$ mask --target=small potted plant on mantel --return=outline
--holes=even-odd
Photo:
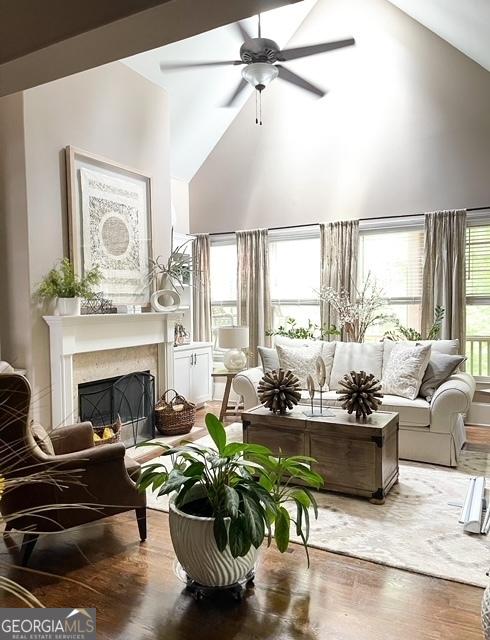
[[[94,293],[94,287],[98,285],[102,278],[98,266],[86,272],[82,278],[75,274],[73,265],[69,259],[64,258],[54,267],[48,272],[39,285],[36,293],[39,298],[51,300],[56,298],[56,310],[58,314],[63,316],[74,315],[80,315],[81,298],[89,299],[93,297]]]
[[[160,496],[170,494],[169,523],[172,542],[178,560],[189,578],[204,587],[224,587],[238,584],[252,575],[259,548],[266,537],[269,546],[273,537],[279,552],[285,552],[289,546],[291,522],[305,548],[308,562],[309,511],[312,507],[317,518],[316,499],[305,485],[318,489],[323,483],[322,477],[310,469],[312,458],[300,456],[288,457],[276,457],[267,447],[246,443],[227,442],[224,426],[213,414],[207,413],[206,425],[215,446],[211,448],[195,442],[172,448],[156,442],[141,446],[160,446],[163,450],[163,456],[172,458],[168,469],[163,459],[145,466],[138,483],[141,492],[149,487]],[[295,515],[291,515],[285,506],[286,502],[295,505]],[[292,485],[297,480],[303,483],[301,487]]]

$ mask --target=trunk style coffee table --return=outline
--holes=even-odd
[[[284,456],[304,455],[314,457],[317,462],[312,464],[312,469],[324,478],[323,490],[367,497],[372,503],[383,504],[390,489],[398,480],[398,432],[399,418],[398,413],[379,411],[374,413],[365,420],[358,420],[341,409],[328,407],[336,416],[307,418],[298,407],[286,415],[273,414],[261,406],[242,412],[243,442],[265,445],[277,455],[280,451]]]

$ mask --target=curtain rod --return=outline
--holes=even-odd
[[[382,216],[363,218],[358,221],[361,222],[375,220],[383,220],[396,219],[410,217],[419,217],[425,215],[422,213],[415,214],[396,215],[388,216]],[[268,228],[268,231],[277,231],[301,228],[305,228],[319,226],[321,223],[310,223],[308,224],[302,224],[285,226],[281,226]],[[485,210],[490,209],[490,205],[488,206],[484,206],[468,208],[465,210],[468,212],[484,211]],[[226,231],[224,232],[215,232],[208,234],[209,236],[230,235],[235,233],[235,231]]]

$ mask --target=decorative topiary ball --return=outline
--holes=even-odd
[[[375,378],[374,374],[367,374],[363,371],[359,372],[352,371],[346,375],[338,382],[342,389],[337,390],[337,394],[341,394],[339,399],[342,403],[341,407],[351,414],[355,412],[357,420],[361,417],[364,419],[378,409],[382,403],[381,399],[383,396],[380,381]]]
[[[258,385],[258,393],[260,401],[263,405],[274,413],[284,414],[295,405],[297,405],[301,397],[299,379],[289,370],[279,369],[266,373]]]

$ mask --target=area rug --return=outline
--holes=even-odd
[[[384,505],[374,505],[363,499],[330,493],[316,492],[319,509],[318,520],[311,519],[309,546],[405,570],[481,587],[486,586],[488,579],[485,574],[490,567],[490,545],[488,536],[465,534],[458,522],[460,508],[453,503],[463,503],[470,475],[490,475],[490,458],[486,453],[463,451],[458,469],[401,461],[399,483],[391,490]],[[157,498],[149,492],[148,499],[149,508],[168,512],[168,498]],[[227,430],[228,441],[242,441],[241,425],[233,423]],[[197,441],[203,444],[212,444],[208,436]]]

